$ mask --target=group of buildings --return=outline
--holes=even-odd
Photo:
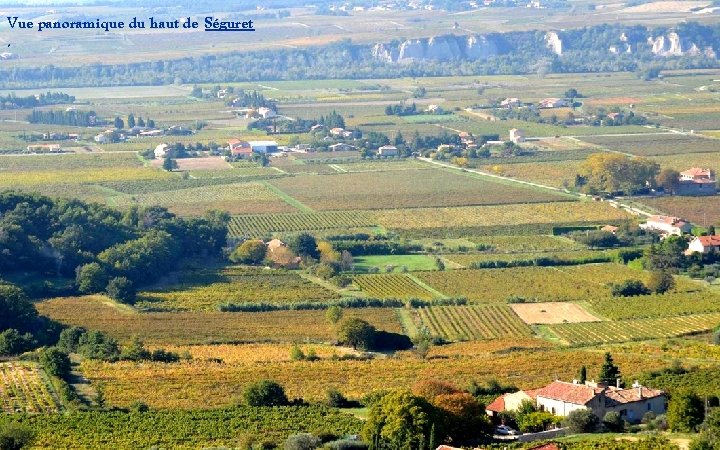
[[[667,400],[665,392],[643,386],[636,381],[630,388],[622,388],[618,386],[610,386],[602,382],[587,381],[583,383],[576,380],[572,382],[566,382],[557,380],[538,389],[522,390],[512,393],[505,394],[497,398],[486,407],[486,412],[490,417],[499,420],[502,413],[507,412],[517,411],[523,402],[529,401],[539,410],[549,412],[556,416],[565,417],[575,410],[589,410],[598,417],[603,418],[607,412],[617,412],[621,418],[631,423],[640,422],[645,414],[651,412],[657,415],[665,413]]]

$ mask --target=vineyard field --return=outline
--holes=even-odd
[[[297,273],[286,272],[280,273],[269,271],[248,270],[235,268],[228,268],[217,272],[205,270],[184,272],[179,284],[140,293],[136,305],[139,309],[148,308],[154,310],[183,311],[215,311],[219,305],[227,303],[241,304],[246,303],[286,304],[300,302],[318,302],[339,298],[338,294],[301,277]]]
[[[0,412],[9,413],[25,412],[30,413],[46,413],[57,412],[60,408],[56,394],[52,391],[39,366],[33,363],[17,362],[0,363]]]
[[[504,303],[511,296],[518,296],[532,302],[580,300],[592,296],[608,296],[610,291],[600,283],[592,283],[571,276],[552,267],[522,267],[518,268],[469,270],[471,269],[439,272],[417,272],[416,276],[435,289],[449,296],[456,297],[466,297],[472,301],[479,303]]]
[[[425,300],[429,300],[435,297],[432,293],[416,283],[408,276],[404,274],[378,274],[376,275],[363,275],[355,277],[353,281],[360,289],[372,297],[381,298],[396,298],[401,299],[416,298]]]
[[[630,153],[639,156],[652,156],[707,152],[714,153],[720,150],[720,141],[716,140],[693,136],[682,135],[671,133],[660,134],[629,136],[611,136],[583,137],[584,141],[603,147],[610,150]]]
[[[713,313],[663,318],[622,320],[606,322],[598,322],[567,324],[550,325],[549,329],[564,341],[571,345],[587,345],[671,337],[693,334],[710,330],[717,326],[720,321],[720,313]]]
[[[519,225],[576,223],[588,223],[595,224],[608,222],[613,223],[628,220],[630,216],[623,212],[604,203],[600,204],[585,202],[556,202],[550,203],[463,207],[402,209],[396,209],[372,212],[372,216],[379,225],[392,229],[454,228],[460,227],[503,226],[508,224]]]
[[[266,408],[236,407],[225,409],[184,411],[180,410],[149,411],[141,414],[118,412],[82,412],[66,415],[29,415],[22,418],[35,434],[32,449],[69,448],[86,450],[104,448],[112,448],[116,450],[134,450],[140,448],[168,448],[184,450],[203,448],[237,448],[248,442],[270,442],[280,446],[289,435],[301,432],[318,432],[318,430],[343,436],[360,432],[363,424],[359,419],[335,409],[316,406],[304,407],[286,407]],[[0,418],[0,426],[10,419]]]
[[[443,255],[444,258],[466,267],[475,262],[501,261],[506,262],[514,261],[531,260],[539,258],[556,258],[563,261],[568,261],[599,257],[613,257],[617,252],[611,251],[578,250],[580,251],[556,252],[515,253],[489,253],[453,254]]]
[[[135,313],[119,309],[106,298],[101,296],[58,298],[38,303],[37,308],[40,313],[69,326],[78,326],[105,332],[122,342],[127,342],[136,335],[150,345],[160,346],[244,342],[326,342],[335,338],[334,332],[328,323],[323,310],[299,311],[282,311],[247,313],[200,312],[171,313],[167,312],[151,313]],[[345,309],[344,317],[359,317],[368,321],[379,329],[399,333],[403,332],[394,310],[389,308]]]
[[[531,336],[532,332],[509,307],[502,305],[491,305],[487,306],[454,306],[421,308],[418,312],[422,325],[426,326],[432,335],[439,336],[452,341],[475,340]]]
[[[330,211],[328,212],[275,214],[233,216],[229,228],[231,236],[240,236],[261,237],[275,233],[285,233],[334,229],[371,227],[375,225],[374,221],[365,213],[361,211]]]
[[[477,244],[482,244],[491,247],[486,253],[514,253],[537,252],[559,252],[586,249],[586,247],[568,238],[560,236],[544,235],[535,235],[531,236],[486,236],[469,238],[469,240]],[[529,207],[534,207],[537,205],[529,205]]]
[[[492,379],[500,379],[522,388],[534,388],[549,382],[556,377],[572,379],[581,365],[586,365],[589,373],[597,373],[604,357],[601,352],[570,348],[549,348],[542,340],[527,348],[521,346],[530,338],[517,337],[506,340],[475,341],[432,347],[426,359],[419,358],[414,352],[401,352],[390,358],[377,358],[370,360],[342,360],[323,358],[317,361],[288,361],[284,356],[280,361],[257,364],[201,361],[180,362],[175,364],[118,362],[113,363],[85,360],[82,365],[83,374],[92,381],[102,380],[105,384],[104,392],[109,405],[126,406],[140,400],[155,408],[174,408],[191,409],[201,405],[210,408],[232,404],[252,380],[273,379],[283,385],[290,399],[301,397],[309,401],[324,401],[328,387],[337,388],[350,399],[358,399],[373,391],[389,389],[406,389],[418,380],[434,379],[447,380],[459,386],[467,386],[472,380],[485,384]],[[627,377],[668,365],[672,359],[635,354],[627,355],[619,353],[613,357]],[[444,358],[439,363],[435,357]],[[548,374],[548,367],[554,370]]]
[[[554,193],[509,185],[483,179],[468,177],[448,171],[436,169],[417,170],[411,169],[402,171],[362,173],[347,173],[318,176],[297,176],[271,180],[272,184],[304,204],[316,210],[343,210],[426,207],[462,205],[483,205],[561,201],[567,201],[568,198]]]
[[[217,209],[227,211],[232,214],[271,213],[288,212],[295,209],[277,197],[269,188],[262,184],[250,182],[207,186],[135,195],[131,198],[127,196],[119,197],[117,201],[118,206],[129,206],[135,204],[143,206],[165,206],[173,212],[183,215],[200,215],[211,209]]]
[[[668,293],[660,295],[656,295],[616,298],[598,298],[589,300],[593,309],[607,318],[613,320],[665,317],[692,314],[715,312],[720,312],[720,295],[709,291],[704,291],[696,293]]]

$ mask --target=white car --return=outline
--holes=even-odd
[[[518,434],[518,432],[508,426],[504,425],[500,425],[495,428],[495,433],[496,435],[500,435],[513,436]]]

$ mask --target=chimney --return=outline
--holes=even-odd
[[[638,393],[639,399],[643,399],[643,389],[642,385],[639,385],[638,388]]]
[[[616,388],[619,389],[620,389],[621,385],[621,381],[618,377],[616,380]]]

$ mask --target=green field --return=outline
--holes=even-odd
[[[362,272],[366,272],[372,268],[385,272],[389,270],[395,272],[407,270],[411,271],[424,270],[432,270],[436,269],[435,259],[427,255],[375,255],[371,256],[362,256],[354,258],[354,265],[355,269]]]

